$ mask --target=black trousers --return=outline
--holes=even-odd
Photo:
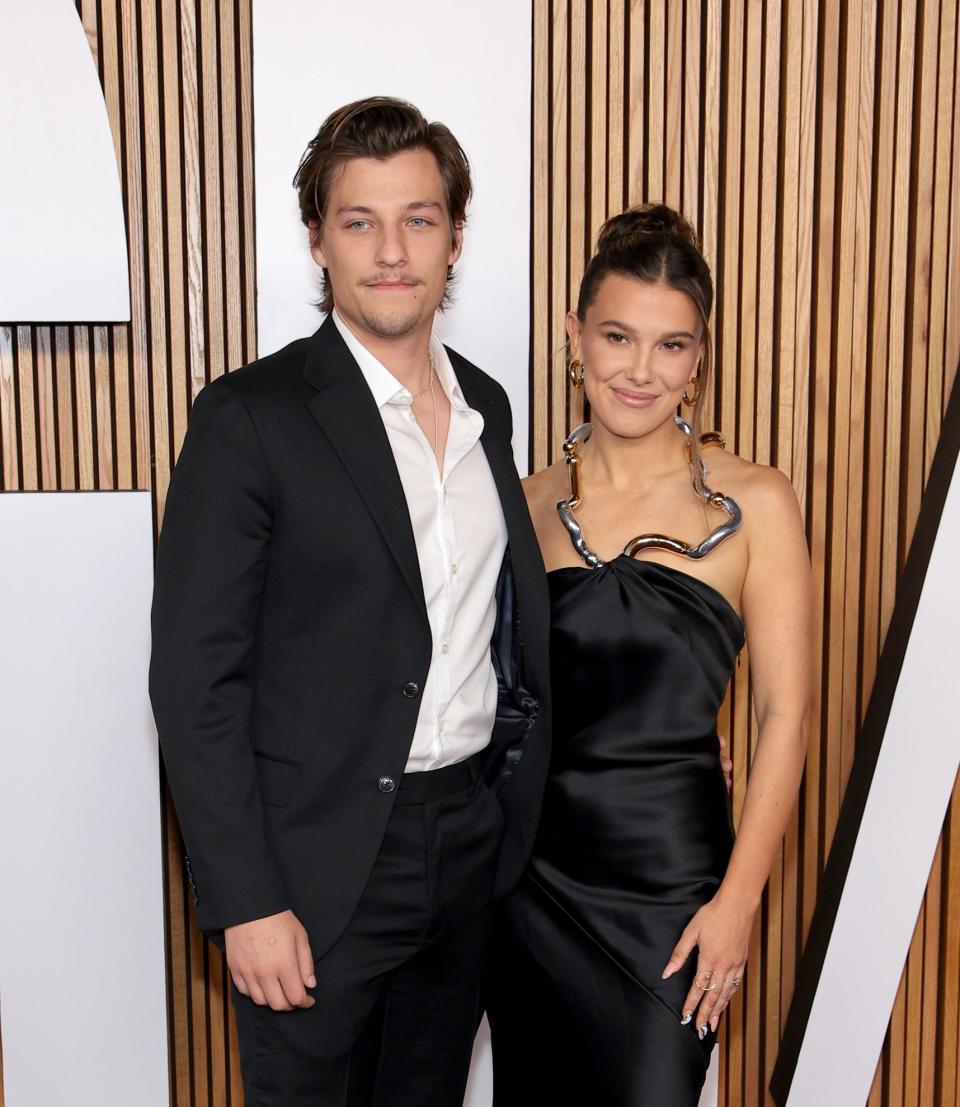
[[[316,963],[315,1007],[279,1013],[257,1005],[231,987],[236,1013],[246,1107],[460,1107],[465,1090],[473,1041],[483,1008],[483,993],[491,940],[493,883],[504,818],[498,802],[479,777],[477,761],[403,777],[385,837],[366,889],[346,931]]]

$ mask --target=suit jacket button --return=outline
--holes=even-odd
[[[403,687],[402,691],[404,696],[411,699],[417,697],[420,690],[418,685],[413,682],[408,682]]]
[[[385,775],[378,780],[378,789],[383,793],[389,793],[394,791],[396,787],[396,783],[394,779]]]

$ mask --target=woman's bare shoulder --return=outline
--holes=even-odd
[[[788,477],[777,468],[747,460],[725,449],[708,449],[702,453],[707,473],[707,484],[713,490],[732,497],[744,511],[745,521],[749,515],[752,522],[761,522],[765,525],[781,520],[786,516],[795,517],[799,514],[799,505],[795,490]]]

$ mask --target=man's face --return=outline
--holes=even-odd
[[[322,225],[311,251],[316,263],[327,270],[336,310],[355,327],[384,338],[403,337],[425,324],[429,325],[442,300],[449,267],[459,258],[462,238],[459,228],[453,234],[443,184],[435,156],[425,149],[413,149],[385,159],[357,158],[347,161],[331,186]]]

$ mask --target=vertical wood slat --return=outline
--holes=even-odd
[[[556,370],[550,338],[550,303],[551,285],[549,271],[551,258],[550,227],[550,187],[551,173],[532,171],[532,279],[531,306],[533,321],[531,331],[531,387],[539,394],[548,395]],[[546,29],[550,27],[551,13],[549,0],[533,0],[533,25],[540,28],[540,33],[533,36],[534,55],[532,61],[533,98],[531,123],[533,134],[540,137],[552,135],[550,112],[551,101],[550,36]],[[541,403],[531,409],[530,452],[531,472],[547,465],[550,441],[549,406]],[[540,145],[534,151],[534,164],[551,166],[551,153]]]

